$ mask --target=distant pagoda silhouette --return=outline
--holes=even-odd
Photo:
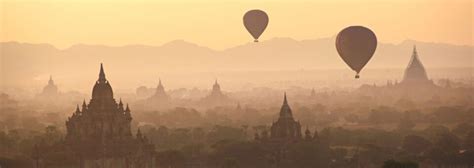
[[[210,94],[202,99],[201,102],[208,105],[223,105],[228,104],[230,103],[230,99],[226,95],[222,93],[221,88],[217,80],[216,79],[211,90]]]
[[[278,120],[272,124],[271,129],[270,139],[274,141],[291,142],[293,142],[298,141],[302,139],[301,128],[301,127],[300,123],[296,121],[293,117],[292,111],[289,105],[287,99],[286,94],[285,92],[283,103],[281,107]]]
[[[40,95],[43,96],[54,96],[58,95],[59,91],[58,93],[58,87],[55,85],[51,75],[50,76],[48,83],[43,89],[43,90]]]
[[[93,168],[97,167],[106,168],[112,168],[131,167],[135,168],[152,166],[153,162],[154,146],[149,143],[146,137],[145,138],[138,129],[136,137],[132,135],[131,128],[131,122],[132,120],[131,111],[128,105],[124,109],[124,105],[121,100],[118,104],[113,97],[113,91],[109,82],[106,78],[102,64],[101,63],[99,77],[94,86],[92,92],[92,98],[88,104],[84,101],[81,109],[77,106],[76,110],[73,114],[66,122],[67,134],[65,139],[67,143],[71,148],[80,161],[80,168]]]
[[[157,100],[155,101],[169,101],[170,97],[169,96],[166,92],[162,83],[161,79],[159,79],[159,83],[156,89],[155,94],[152,95],[149,99],[153,100],[153,101]]]
[[[316,97],[316,92],[314,88],[312,88],[310,95],[311,99],[312,98]]]
[[[159,79],[158,84],[156,88],[154,93],[143,101],[143,108],[148,109],[160,110],[167,109],[171,107],[172,107],[172,103],[171,98],[166,92],[162,83],[161,79]],[[141,103],[136,103],[139,104]]]
[[[221,91],[220,85],[219,85],[217,80],[216,79],[212,89],[210,96],[211,97],[219,97],[223,96],[222,92]]]
[[[416,46],[414,46],[412,56],[410,61],[405,71],[403,79],[401,83],[403,85],[420,85],[433,84],[433,82],[429,79],[426,71],[418,56],[417,49],[416,51]]]

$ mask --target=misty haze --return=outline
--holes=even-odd
[[[6,0],[0,3],[0,62],[0,168],[470,168],[474,167],[474,109],[473,104],[474,60],[472,35],[472,1],[373,1],[306,2],[301,0],[276,2],[230,1],[225,3],[209,0],[168,2],[130,1],[101,1],[67,2],[48,0],[41,2]],[[447,13],[438,19],[436,14],[443,12]]]

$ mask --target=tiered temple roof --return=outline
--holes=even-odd
[[[137,137],[133,136],[131,130],[131,120],[132,122],[131,110],[127,104],[125,108],[122,99],[117,103],[113,97],[113,91],[109,82],[106,78],[102,64],[101,63],[99,78],[95,83],[92,93],[92,98],[88,105],[84,99],[81,110],[78,105],[73,115],[66,121],[67,132],[66,142],[79,157],[84,167],[94,166],[98,160],[102,160],[119,159],[123,160],[127,157],[131,157],[141,151],[144,157],[140,158],[146,163],[151,163],[151,156],[154,152],[154,148],[138,130]],[[109,167],[119,167],[124,165],[112,165]],[[111,163],[123,163],[111,161]]]
[[[418,84],[431,83],[426,72],[425,68],[421,62],[418,55],[416,48],[416,46],[414,46],[412,56],[410,61],[405,71],[404,76],[402,82],[402,84]]]
[[[270,138],[275,141],[293,142],[298,141],[302,139],[301,128],[301,127],[300,123],[296,121],[293,117],[292,111],[289,105],[287,99],[286,94],[285,92],[283,103],[281,107],[278,120],[272,124],[271,129],[271,133]]]
[[[55,84],[52,78],[52,77],[51,75],[48,82],[48,86],[47,84],[43,89],[42,93],[40,93],[44,96],[53,96],[57,94],[58,94],[58,88]]]

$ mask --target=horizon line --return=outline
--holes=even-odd
[[[64,48],[58,47],[57,45],[45,42],[28,42],[12,40],[8,41],[0,41],[0,44],[7,43],[17,43],[21,44],[40,45],[49,45],[54,48],[58,50],[67,50],[72,48],[75,46],[81,46],[79,45],[88,46],[97,46],[115,48],[135,46],[154,47],[162,47],[168,44],[175,42],[182,42],[190,44],[216,51],[223,51],[241,46],[244,46],[255,42],[249,41],[249,42],[236,45],[222,49],[211,48],[211,47],[201,45],[197,43],[189,41],[182,39],[174,39],[176,40],[171,40],[158,45],[152,44],[142,44],[144,43],[132,44],[134,43],[120,45],[102,44],[95,44],[78,42],[68,46]],[[474,47],[474,44],[457,44],[446,42],[426,41],[422,41],[408,38],[397,43],[391,42],[378,41],[377,43],[379,44],[400,45],[407,42],[412,41],[419,43],[441,44],[445,45],[449,45],[463,47]],[[275,37],[268,39],[262,40],[258,43],[263,43],[274,40],[279,39],[287,39],[299,42],[315,40],[322,40],[335,38],[335,36],[330,37],[325,37],[309,39],[305,39],[299,40],[289,37]]]

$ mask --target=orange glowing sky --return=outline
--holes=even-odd
[[[0,41],[15,41],[35,43],[49,43],[60,48],[66,48],[76,43],[110,45],[115,46],[133,44],[160,45],[173,40],[183,40],[216,49],[223,49],[252,41],[251,37],[246,31],[242,24],[242,16],[249,9],[261,9],[267,12],[270,18],[269,25],[260,40],[266,40],[276,37],[290,37],[298,40],[331,37],[347,26],[354,25],[362,25],[370,28],[377,34],[379,41],[385,42],[396,43],[409,39],[432,42],[439,42],[463,45],[472,45],[473,4],[471,0],[293,0],[137,0],[16,0],[0,0]]]

